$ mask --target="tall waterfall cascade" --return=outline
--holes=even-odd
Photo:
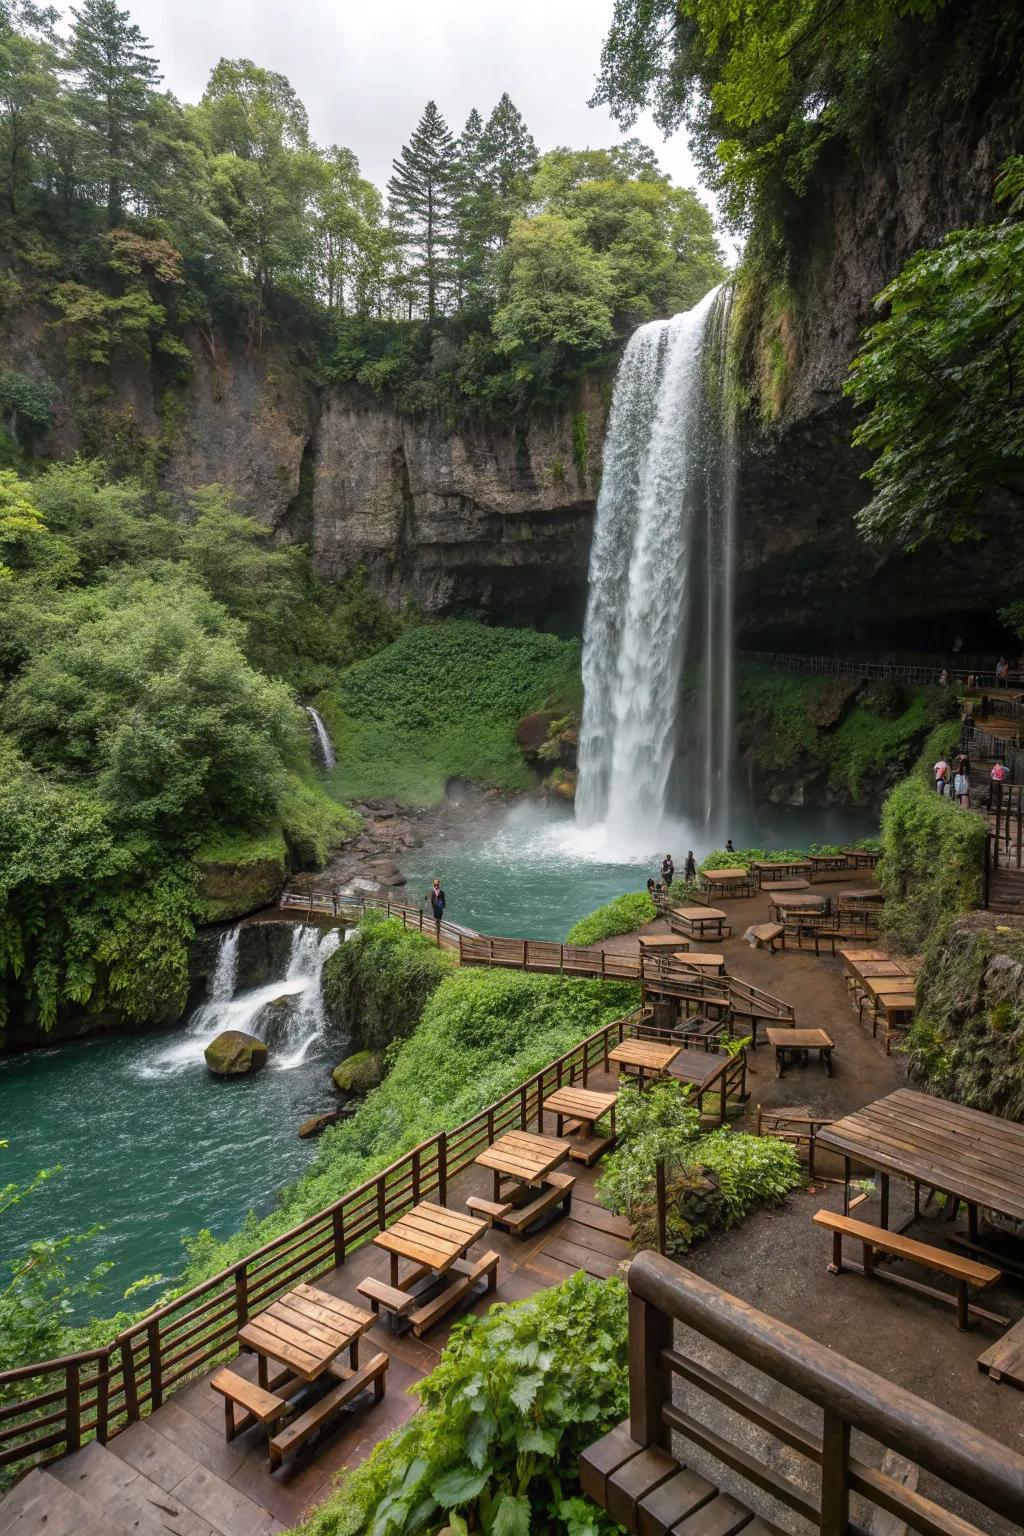
[[[324,721],[316,709],[307,705],[305,709],[311,722],[320,753],[323,768],[327,771],[333,770],[336,765],[336,756],[331,738]]]
[[[683,822],[694,829],[726,829],[731,811],[734,701],[733,626],[736,490],[735,446],[725,386],[725,353],[733,290],[719,286],[688,312],[638,327],[619,364],[604,450],[602,479],[591,554],[583,655],[584,698],[575,818],[581,827],[604,827],[609,839],[638,848],[654,847]]]

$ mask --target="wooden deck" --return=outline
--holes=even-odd
[[[330,1432],[271,1476],[264,1432],[256,1426],[226,1444],[222,1401],[209,1386],[210,1370],[174,1393],[152,1414],[113,1437],[105,1447],[94,1442],[44,1469],[31,1472],[0,1505],[0,1531],[18,1536],[168,1536],[264,1536],[287,1529],[324,1498],[337,1471],[360,1464],[377,1442],[408,1420],[418,1407],[409,1389],[433,1368],[462,1309],[443,1320],[422,1340],[392,1334],[382,1321],[366,1335],[367,1345],[390,1354],[386,1395],[378,1407],[356,1407]],[[596,1203],[594,1188],[601,1169],[571,1165],[577,1179],[570,1214],[521,1239],[492,1229],[481,1242],[500,1253],[497,1291],[475,1301],[470,1310],[483,1312],[495,1301],[516,1301],[582,1270],[599,1279],[615,1274],[630,1254],[628,1225]],[[358,1304],[357,1282],[369,1275],[387,1280],[388,1254],[368,1243],[313,1283]],[[490,1195],[490,1171],[475,1166],[452,1180],[447,1204],[461,1210],[468,1195]],[[243,1355],[233,1368],[255,1380],[255,1357]],[[592,1088],[614,1088],[614,1081],[598,1072],[591,1074]],[[554,1115],[544,1126],[553,1135]]]

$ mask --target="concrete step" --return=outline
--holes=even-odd
[[[75,1492],[45,1470],[36,1467],[0,1501],[0,1532],[5,1536],[124,1536],[123,1528],[108,1514],[97,1510]]]
[[[77,1494],[96,1510],[117,1523],[117,1528],[136,1536],[217,1536],[214,1528],[191,1509],[175,1494],[167,1492],[109,1450],[94,1442],[51,1466],[52,1476]]]

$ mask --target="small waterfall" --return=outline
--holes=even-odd
[[[328,730],[319,712],[311,706],[307,705],[305,709],[310,718],[320,751],[323,769],[328,772],[334,769],[336,765],[336,756]]]
[[[629,341],[617,374],[607,436],[591,557],[583,655],[584,701],[576,814],[580,826],[602,825],[613,838],[656,845],[661,829],[676,817],[706,824],[728,820],[732,729],[733,567],[735,532],[735,454],[724,424],[728,415],[723,364],[732,292],[718,287],[689,312],[639,327]],[[700,679],[697,701],[684,711],[684,690]]]
[[[223,1030],[237,1029],[267,1039],[270,1048],[270,1068],[286,1069],[302,1064],[314,1043],[324,1037],[326,1026],[322,995],[322,971],[327,959],[338,947],[344,935],[336,928],[323,930],[313,925],[296,925],[292,933],[290,949],[283,976],[254,988],[237,991],[239,928],[222,937],[207,999],[195,1010],[177,1041],[155,1064],[160,1071],[201,1062],[204,1047]],[[288,1004],[277,1019],[265,1013],[269,1005],[284,1001]]]

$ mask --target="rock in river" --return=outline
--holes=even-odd
[[[264,1042],[242,1031],[228,1029],[219,1035],[205,1048],[204,1055],[209,1070],[214,1076],[228,1077],[248,1074],[262,1069],[266,1064],[268,1057],[268,1048]]]
[[[353,1094],[365,1093],[378,1084],[382,1078],[382,1060],[379,1054],[368,1051],[361,1051],[345,1059],[333,1072],[333,1079],[336,1086],[342,1093]]]
[[[295,1010],[296,998],[294,994],[289,993],[270,1000],[263,1006],[251,1021],[252,1029],[262,1041],[275,1048],[287,1040],[288,1031]]]

